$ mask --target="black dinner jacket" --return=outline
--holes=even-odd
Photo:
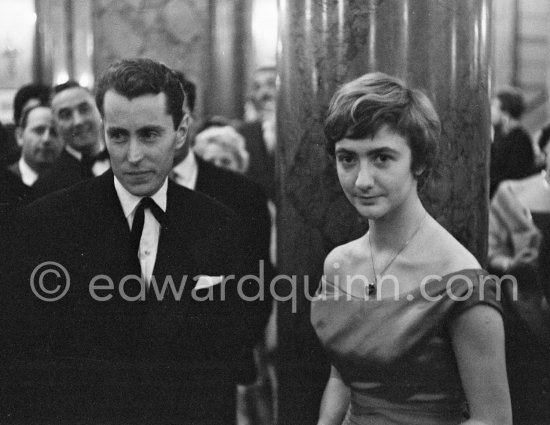
[[[249,167],[247,171],[247,176],[262,186],[269,198],[275,201],[275,184],[276,176],[275,159],[274,155],[268,152],[264,141],[262,125],[261,121],[245,122],[240,126],[238,130],[242,134],[246,141],[246,148],[249,153],[250,158]]]
[[[114,187],[112,171],[104,174],[39,199],[23,210],[12,237],[4,290],[10,295],[9,317],[4,319],[19,324],[6,336],[19,355],[4,355],[23,359],[13,382],[15,386],[31,376],[35,395],[29,402],[28,390],[13,389],[14,394],[24,394],[14,402],[15,415],[20,404],[41,418],[45,416],[72,419],[81,417],[108,420],[121,420],[155,418],[155,422],[196,419],[209,423],[231,423],[234,416],[234,386],[236,382],[248,383],[254,379],[253,364],[251,357],[253,306],[236,295],[237,279],[250,270],[233,212],[214,200],[170,182],[168,186],[166,219],[162,227],[154,272],[157,283],[171,278],[177,287],[186,276],[187,280],[180,301],[171,295],[160,301],[150,288],[145,301],[123,300],[116,289],[125,276],[139,273],[139,264],[130,239],[130,231]],[[36,267],[45,262],[54,262],[63,266],[70,276],[70,288],[64,298],[56,302],[41,302],[33,293],[28,282]],[[225,286],[225,299],[221,300],[223,285],[192,292],[198,275],[236,277]],[[97,291],[102,296],[114,295],[109,301],[95,301],[89,293],[90,282],[99,276],[100,285],[108,285],[111,279],[116,290]],[[127,297],[140,295],[140,284],[130,279],[123,288]],[[61,281],[51,274],[45,285],[54,289]],[[37,362],[49,364],[47,368],[35,370]]]
[[[238,224],[248,256],[259,265],[263,260],[263,276],[266,286],[275,276],[276,272],[270,260],[271,219],[267,205],[268,199],[266,193],[260,185],[245,176],[218,167],[196,156],[198,168],[197,180],[195,190],[205,194],[227,206],[237,214]],[[259,309],[255,322],[255,332],[257,340],[263,338],[263,333],[271,312],[272,301],[269,291],[266,291],[265,302],[258,305]]]
[[[35,199],[58,190],[69,187],[90,177],[79,160],[63,149],[60,155],[49,170],[41,175],[32,187],[32,197]]]
[[[267,204],[268,200],[266,193],[259,184],[244,176],[215,166],[197,156],[198,172],[196,186],[196,190],[209,196],[233,210],[243,220],[241,223],[248,226],[251,232],[249,241],[252,245],[252,251],[261,259],[269,262],[269,248],[271,232],[271,220]]]
[[[4,169],[0,169],[0,240],[3,237],[5,229],[10,226],[12,215],[16,213],[17,209],[24,205],[26,203],[29,196],[30,188],[22,182],[20,173],[16,163],[15,165]]]

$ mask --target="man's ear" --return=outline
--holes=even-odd
[[[23,146],[23,134],[24,130],[22,127],[18,126],[17,125],[15,132],[15,134],[18,146],[21,147]]]
[[[188,114],[184,114],[184,115],[179,126],[177,130],[176,141],[176,149],[180,149],[186,142],[189,126],[189,118]]]

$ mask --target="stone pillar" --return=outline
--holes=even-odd
[[[325,155],[322,129],[328,102],[338,86],[367,72],[380,71],[400,77],[414,87],[424,90],[433,101],[442,121],[441,168],[433,183],[424,189],[421,196],[430,212],[484,263],[486,248],[488,193],[488,158],[490,134],[488,83],[490,0],[464,0],[453,2],[434,0],[311,0],[300,2],[279,0],[281,49],[279,60],[280,90],[278,105],[278,144],[280,189],[279,206],[279,270],[291,278],[286,289],[294,291],[294,302],[281,302],[279,307],[280,381],[280,424],[315,423],[322,391],[329,369],[309,324],[309,301],[306,294],[315,290],[322,272],[323,258],[333,247],[361,235],[366,227],[341,193],[334,168]]]
[[[244,108],[248,67],[247,65],[249,52],[251,45],[251,0],[211,0],[210,5],[210,75],[206,100],[206,116],[219,115],[232,119],[242,119]]]
[[[209,12],[209,2],[202,0],[164,0],[146,1],[124,0],[97,0],[92,2],[93,8],[94,54],[94,70],[97,78],[113,61],[123,58],[146,57],[160,61],[177,70],[181,71],[197,85],[197,104],[195,112],[199,118],[203,115],[205,99],[209,93],[209,57],[210,53],[209,34],[210,21]]]

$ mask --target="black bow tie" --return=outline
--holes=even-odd
[[[107,150],[108,149],[104,149],[96,155],[83,155],[82,158],[82,162],[85,163],[94,165],[93,164],[98,161],[103,161],[109,159],[109,154]]]
[[[97,161],[103,161],[110,158],[107,149],[105,149],[96,155],[83,155],[81,161],[83,173],[85,177],[93,177],[92,169],[94,165]]]
[[[137,207],[134,216],[131,232],[132,241],[137,250],[139,246],[142,234],[144,223],[144,213],[145,209],[149,209],[152,213],[155,218],[162,226],[164,223],[165,213],[155,202],[152,198],[148,197],[142,198]]]

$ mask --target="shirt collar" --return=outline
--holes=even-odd
[[[191,149],[185,159],[179,163],[172,169],[173,177],[176,183],[183,186],[189,188],[187,189],[195,190],[198,174],[198,166],[196,158],[194,153]]]
[[[35,183],[38,178],[38,174],[28,165],[21,156],[18,163],[19,170],[21,174],[21,179],[26,186],[31,186]]]
[[[68,153],[79,161],[83,160],[82,159],[82,153],[76,150],[67,144],[65,145],[65,149]]]
[[[83,156],[83,154],[70,146],[71,145],[65,144],[65,149],[68,153],[79,161],[81,161]],[[102,146],[97,155],[98,155],[103,152],[106,148],[103,144]]]
[[[115,175],[114,177],[114,186],[123,209],[126,218],[128,219],[134,212],[138,204],[143,197],[134,195],[127,191],[119,181]],[[156,193],[150,196],[161,209],[165,212],[167,203],[167,193],[168,179],[165,179],[164,183]]]

